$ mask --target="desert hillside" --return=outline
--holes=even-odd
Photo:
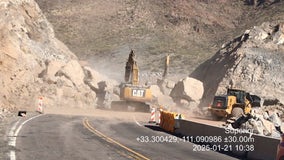
[[[231,40],[243,33],[246,29],[260,25],[265,21],[284,20],[284,1],[274,0],[257,1],[245,0],[238,1],[210,0],[205,0],[201,1],[197,0],[188,1],[180,0],[175,1],[169,0],[158,1],[138,0],[86,0],[82,1],[76,0],[66,0],[56,1],[36,0],[46,16],[54,27],[56,36],[66,44],[79,58],[88,60],[97,68],[106,74],[111,73],[113,76],[112,70],[116,70],[121,68],[120,72],[123,72],[123,65],[130,49],[134,49],[138,56],[139,65],[142,70],[152,72],[161,72],[163,63],[160,60],[167,54],[173,55],[170,73],[177,74],[187,75],[193,71],[197,66],[209,58],[218,51],[221,46]],[[122,75],[118,74],[114,78],[118,79]]]

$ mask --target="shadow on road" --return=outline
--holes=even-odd
[[[160,126],[156,125],[144,125],[145,127],[155,131],[163,132],[167,132],[163,130]]]

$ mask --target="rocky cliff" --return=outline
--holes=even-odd
[[[90,86],[96,87],[96,83],[101,79],[99,74],[86,67],[83,68],[79,63],[76,56],[61,42],[55,38],[54,32],[52,27],[43,14],[35,1],[31,0],[2,0],[0,3],[0,62],[0,106],[1,110],[4,108],[9,110],[16,109],[27,109],[34,110],[37,104],[38,97],[43,96],[45,105],[59,107],[64,106],[91,107],[95,106],[96,93],[90,89]]]
[[[200,80],[204,83],[205,91],[203,98],[203,106],[207,106],[212,101],[215,94],[222,94],[226,92],[226,88],[230,87],[242,89],[254,94],[259,95],[263,100],[264,105],[283,105],[284,101],[283,97],[284,91],[284,76],[283,72],[284,52],[284,24],[280,22],[274,22],[268,23],[268,22],[247,30],[242,35],[223,45],[221,49],[212,57],[197,68],[190,76],[194,77]]]

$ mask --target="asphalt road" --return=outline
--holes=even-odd
[[[93,160],[108,159],[112,160],[139,159],[148,159],[161,160],[168,159],[172,160],[177,159],[202,160],[225,160],[236,159],[234,158],[217,152],[209,151],[193,151],[195,144],[188,142],[184,142],[180,139],[161,131],[154,125],[150,125],[144,122],[130,121],[125,121],[118,118],[90,117],[55,115],[43,115],[28,122],[22,127],[17,137],[15,150],[17,160],[38,160],[42,159],[47,160]]]

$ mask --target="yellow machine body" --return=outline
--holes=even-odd
[[[238,117],[243,114],[247,114],[251,112],[252,106],[252,100],[250,100],[247,98],[251,96],[246,92],[241,90],[233,89],[228,89],[227,94],[228,95],[219,96],[215,96],[212,104],[209,108],[209,109],[214,116],[222,118],[223,117],[227,117],[231,116],[234,117]]]
[[[125,84],[120,90],[120,99],[123,100],[129,101],[146,102],[150,102],[152,99],[152,93],[149,87],[144,87],[133,85]]]

